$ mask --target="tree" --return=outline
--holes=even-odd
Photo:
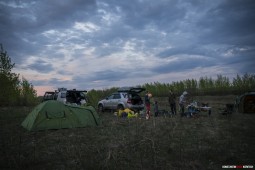
[[[255,74],[250,74],[246,73],[241,77],[238,73],[236,77],[236,78],[233,79],[233,86],[234,90],[238,92],[239,94],[242,93],[252,90],[255,90]]]
[[[28,82],[24,77],[21,82],[19,79],[19,74],[13,73],[12,74],[12,70],[16,63],[12,63],[11,59],[8,55],[6,51],[3,50],[3,47],[1,43],[0,45],[0,86],[1,84],[0,93],[0,106],[5,106],[19,104],[24,105],[28,105],[35,104],[37,95],[36,96],[36,92],[34,89],[33,85]]]
[[[1,86],[0,91],[0,105],[8,105],[13,104],[18,102],[19,94],[19,87],[18,89],[19,81],[19,75],[11,72],[11,71],[15,64],[13,63],[12,65],[11,59],[8,55],[6,51],[3,50],[3,47],[1,43],[0,45],[0,82]]]
[[[26,106],[28,105],[32,105],[36,103],[36,102],[35,98],[36,100],[37,93],[32,84],[31,84],[23,77],[21,82],[20,85],[20,92],[21,104]]]

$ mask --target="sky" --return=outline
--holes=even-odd
[[[14,72],[27,79],[34,87],[39,95],[43,95],[45,91],[54,90],[60,87],[71,89],[75,88],[80,90],[105,89],[113,87],[133,86],[156,82],[169,83],[189,79],[198,79],[205,76],[215,78],[220,74],[229,78],[248,73],[255,73],[255,0],[249,0],[114,0],[0,0],[0,41],[15,65]]]

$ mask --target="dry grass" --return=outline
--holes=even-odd
[[[199,169],[221,169],[221,165],[255,164],[255,146],[254,148],[255,135],[254,131],[255,125],[255,114],[241,114],[235,113],[226,116],[219,114],[217,108],[214,108],[211,118],[205,112],[197,119],[182,118],[178,115],[173,117],[167,117],[161,116],[147,120],[144,118],[123,119],[115,117],[112,113],[105,113],[100,115],[103,122],[102,126],[73,129],[66,129],[35,132],[28,132],[19,125],[32,108],[0,108],[1,132],[1,146],[0,169],[107,169],[184,169],[194,170]]]

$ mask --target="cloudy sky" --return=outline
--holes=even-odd
[[[229,77],[234,77],[238,74],[255,73],[255,0],[249,0],[0,0],[0,41],[16,66],[14,71],[29,80],[37,88],[38,95],[42,95],[45,90],[50,90],[62,87],[90,90],[91,89],[103,89],[111,87],[130,86],[159,81],[169,83],[176,81],[206,76],[214,78],[219,74]]]

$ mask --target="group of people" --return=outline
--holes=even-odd
[[[177,111],[176,110],[176,101],[177,97],[175,93],[174,93],[172,89],[169,90],[168,101],[171,109],[171,113],[174,115],[176,115]],[[147,90],[145,97],[146,115],[146,119],[149,119],[151,114],[151,103],[150,98],[151,100],[152,94],[148,91]],[[182,117],[184,114],[186,101],[187,99],[187,94],[188,94],[185,90],[180,97],[179,100],[180,113]],[[155,116],[157,116],[158,112],[158,104],[155,100],[154,107]]]

